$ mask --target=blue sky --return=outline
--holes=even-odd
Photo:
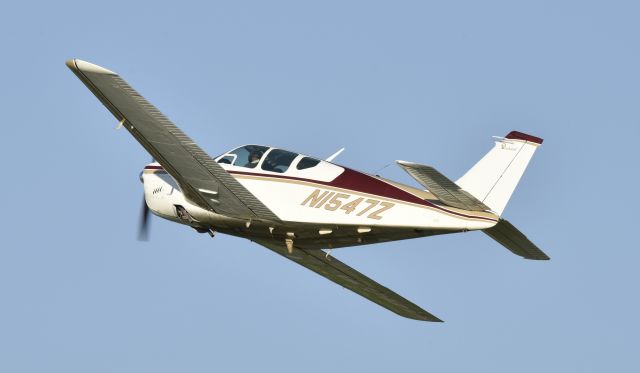
[[[128,2],[10,2],[0,12],[2,140],[4,214],[0,214],[0,370],[10,372],[71,372],[352,371],[629,372],[636,371],[639,328],[637,210],[640,67],[638,8],[637,2],[534,1],[367,2]],[[405,320],[250,242],[231,237],[198,235],[185,227],[153,218],[150,243],[135,241],[142,191],[137,174],[150,158],[125,131],[115,131],[116,121],[63,64],[74,56],[114,69],[213,155],[244,143],[263,143],[324,157],[345,146],[340,163],[412,184],[402,170],[388,163],[401,159],[431,164],[455,180],[491,147],[491,137],[517,129],[545,138],[504,214],[553,258],[550,262],[532,262],[516,257],[479,232],[335,250],[335,256],[446,320],[443,325]]]

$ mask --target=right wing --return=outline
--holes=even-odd
[[[515,254],[527,259],[536,260],[549,260],[550,258],[513,225],[506,220],[500,219],[496,225],[482,231],[485,233],[496,241]]]
[[[328,257],[324,251],[307,249],[295,246],[290,255],[285,244],[272,240],[253,240],[257,243],[275,252],[280,255],[301,265],[334,282],[401,316],[417,320],[437,322],[443,321],[398,294],[374,281],[352,268],[332,257]]]
[[[276,222],[280,220],[277,216],[213,160],[197,145],[156,108],[130,86],[116,73],[84,61],[73,59],[65,63],[134,137],[163,167],[179,184],[184,194],[190,201],[207,210],[235,218],[262,220]]]

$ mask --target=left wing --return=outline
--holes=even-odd
[[[179,184],[185,196],[192,202],[204,209],[235,218],[246,219],[256,219],[273,222],[281,221],[276,215],[228,173],[174,124],[128,84],[116,73],[96,65],[73,58],[65,63],[134,137],[163,167]]]
[[[336,283],[401,316],[418,320],[437,322],[443,321],[398,294],[374,281],[352,268],[332,257],[327,257],[325,252],[321,250],[304,249],[296,245],[290,255],[284,243],[268,240],[253,240],[259,244],[264,246],[280,255],[297,263]]]

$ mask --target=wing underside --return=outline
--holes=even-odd
[[[284,243],[268,240],[255,240],[255,242],[275,252],[280,255],[301,265],[332,281],[401,316],[418,320],[437,322],[443,321],[398,294],[376,282],[333,257],[327,257],[325,251],[306,249],[295,246],[290,255]]]
[[[67,65],[134,137],[163,167],[179,184],[185,196],[193,203],[203,208],[227,216],[244,219],[253,219],[277,222],[279,218],[228,173],[155,107],[130,86],[117,74],[101,67],[79,60],[68,60]]]

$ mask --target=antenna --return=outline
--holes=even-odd
[[[331,162],[332,161],[346,149],[344,147],[342,148],[327,158],[326,159],[327,162]]]

